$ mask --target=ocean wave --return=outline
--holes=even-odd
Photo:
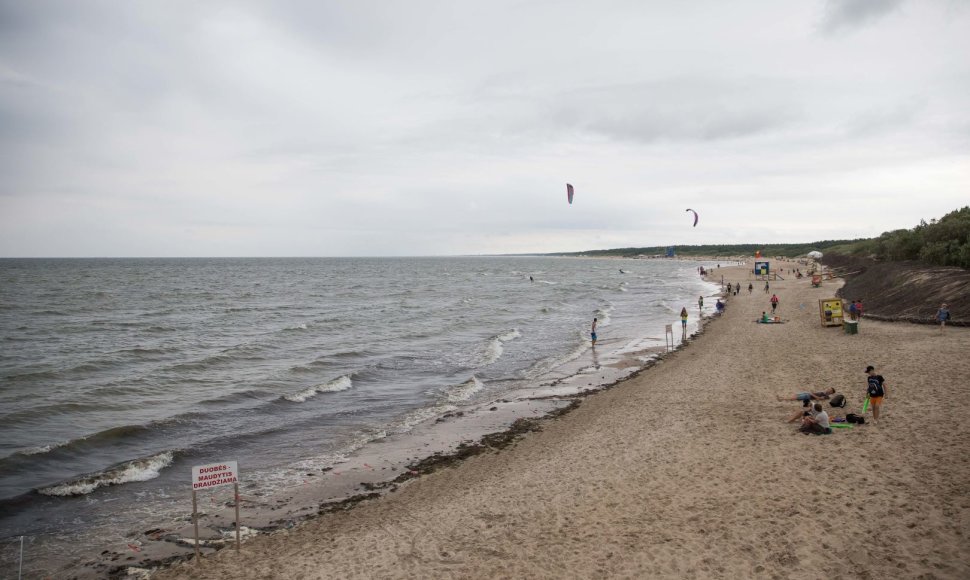
[[[67,441],[60,442],[37,446],[21,450],[13,454],[16,455],[27,456],[40,455],[51,452],[53,450],[71,443]]]
[[[243,360],[248,361],[265,360],[259,354],[265,347],[259,344],[243,344],[224,349],[217,353],[212,354],[195,361],[180,363],[174,365],[170,368],[175,371],[190,370],[205,370],[210,367],[215,365]]]
[[[5,427],[9,427],[19,424],[33,424],[40,418],[49,418],[56,415],[61,415],[68,416],[82,413],[93,410],[100,410],[104,408],[104,403],[79,403],[69,402],[45,404],[39,403],[35,406],[4,415],[0,415],[0,421]]]
[[[484,384],[477,377],[473,376],[468,381],[454,386],[447,389],[445,393],[446,399],[452,403],[458,403],[469,400],[474,394],[484,390]]]
[[[145,458],[141,458],[123,463],[97,473],[84,476],[77,479],[37,490],[41,495],[56,496],[76,496],[89,494],[100,487],[120,485],[125,483],[147,481],[158,477],[162,469],[168,467],[174,460],[175,452],[167,451]]]
[[[486,345],[485,350],[479,362],[480,365],[488,365],[494,363],[501,357],[504,352],[504,344],[522,336],[517,329],[513,329],[491,338]]]
[[[344,375],[325,384],[311,387],[297,393],[283,396],[285,400],[298,403],[304,402],[320,393],[329,392],[337,392],[350,389],[353,385],[350,376]]]
[[[598,319],[599,324],[604,326],[609,324],[611,320],[611,314],[615,308],[611,303],[607,305],[599,308],[595,311],[595,315]]]
[[[372,355],[372,352],[365,350],[351,350],[349,351],[340,351],[324,354],[322,354],[316,359],[306,363],[293,366],[288,369],[291,373],[314,373],[327,368],[340,361],[344,360],[361,359]]]
[[[583,355],[588,349],[588,340],[584,331],[576,333],[580,341],[572,350],[568,351],[563,354],[542,359],[533,364],[525,373],[526,378],[533,379],[576,359]]]
[[[439,417],[449,412],[455,411],[459,408],[450,404],[441,404],[433,406],[420,408],[407,414],[397,425],[397,431],[402,432],[406,432],[411,430],[415,427],[420,424]]]

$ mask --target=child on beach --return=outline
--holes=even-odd
[[[686,307],[683,307],[680,315],[682,323],[682,332],[684,337],[686,337],[688,314]]]
[[[772,314],[774,314],[778,305],[779,301],[779,299],[776,294],[772,294],[770,301],[772,310]]]
[[[940,333],[943,333],[946,322],[950,320],[950,313],[947,304],[943,303],[941,306],[936,315],[936,319],[940,324]]]
[[[591,332],[591,338],[592,346],[596,347],[595,346],[597,339],[596,327],[597,325],[597,319],[595,316],[592,323]]]
[[[867,396],[873,415],[873,422],[876,423],[879,419],[881,405],[887,394],[884,383],[884,378],[880,375],[875,374],[875,368],[871,365],[866,367],[867,381]]]

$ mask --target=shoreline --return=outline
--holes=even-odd
[[[707,315],[687,340],[665,353],[658,352],[635,370],[608,383],[578,388],[574,394],[536,395],[515,402],[506,398],[477,405],[479,411],[505,404],[537,403],[543,410],[531,410],[533,417],[513,409],[512,415],[498,414],[494,419],[508,427],[469,439],[443,438],[450,443],[438,449],[425,450],[425,456],[417,453],[401,462],[402,452],[392,453],[396,458],[380,469],[397,475],[381,474],[367,462],[377,463],[372,458],[355,456],[339,466],[324,468],[320,474],[306,473],[308,477],[329,473],[354,474],[354,482],[328,487],[332,493],[335,488],[343,491],[320,501],[318,486],[296,493],[284,489],[285,499],[275,495],[256,501],[241,490],[241,508],[253,510],[255,503],[261,505],[255,518],[251,510],[240,526],[244,542],[254,537],[292,530],[328,514],[345,511],[372,500],[381,500],[413,481],[444,469],[455,467],[477,455],[500,452],[512,446],[531,433],[579,408],[583,401],[634,379],[675,353],[689,347],[718,316]],[[157,528],[145,531],[135,540],[138,550],[135,554],[109,550],[103,551],[100,558],[80,563],[76,578],[84,578],[91,574],[108,577],[153,574],[193,560],[194,546],[190,531],[191,524],[187,519],[184,527],[172,529]],[[233,515],[235,504],[230,495],[214,502],[215,511],[200,511],[200,545],[204,558],[226,550],[235,550]],[[428,437],[428,431],[437,429],[441,424],[471,414],[467,411],[447,414],[416,432],[395,436],[393,440],[412,450]],[[557,387],[563,380],[554,380],[546,386]],[[286,510],[283,515],[270,513],[282,509]],[[571,375],[566,379],[574,379],[581,375]]]
[[[662,339],[642,338],[598,357],[593,349],[550,370],[527,388],[517,388],[498,399],[480,403],[465,411],[452,412],[414,428],[412,432],[386,436],[350,453],[347,461],[325,469],[306,471],[303,486],[265,493],[240,485],[243,536],[247,538],[292,529],[329,512],[348,508],[365,500],[388,496],[415,478],[455,464],[477,454],[504,447],[553,418],[573,409],[579,400],[611,388],[653,366],[664,356],[662,347],[643,347],[643,343]],[[78,578],[112,576],[163,568],[192,557],[194,550],[190,519],[181,516],[182,524],[151,526],[126,532],[122,543],[114,542],[94,560],[82,559],[70,569]],[[232,489],[215,490],[202,499],[204,516],[200,520],[202,553],[211,554],[234,544]],[[709,315],[700,320],[688,340],[688,345],[712,320]],[[705,280],[714,291],[715,282]]]

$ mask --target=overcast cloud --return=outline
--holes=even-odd
[[[687,1],[372,1],[182,2],[0,1],[0,256],[302,256],[433,255],[546,252],[652,245],[804,241],[871,236],[938,217],[970,202],[970,7],[954,0]],[[688,227],[687,206],[701,213],[698,228]],[[576,185],[576,203],[566,205],[565,182]]]

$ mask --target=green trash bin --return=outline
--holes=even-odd
[[[844,320],[843,323],[844,332],[850,335],[854,335],[858,334],[858,321],[852,321]]]

